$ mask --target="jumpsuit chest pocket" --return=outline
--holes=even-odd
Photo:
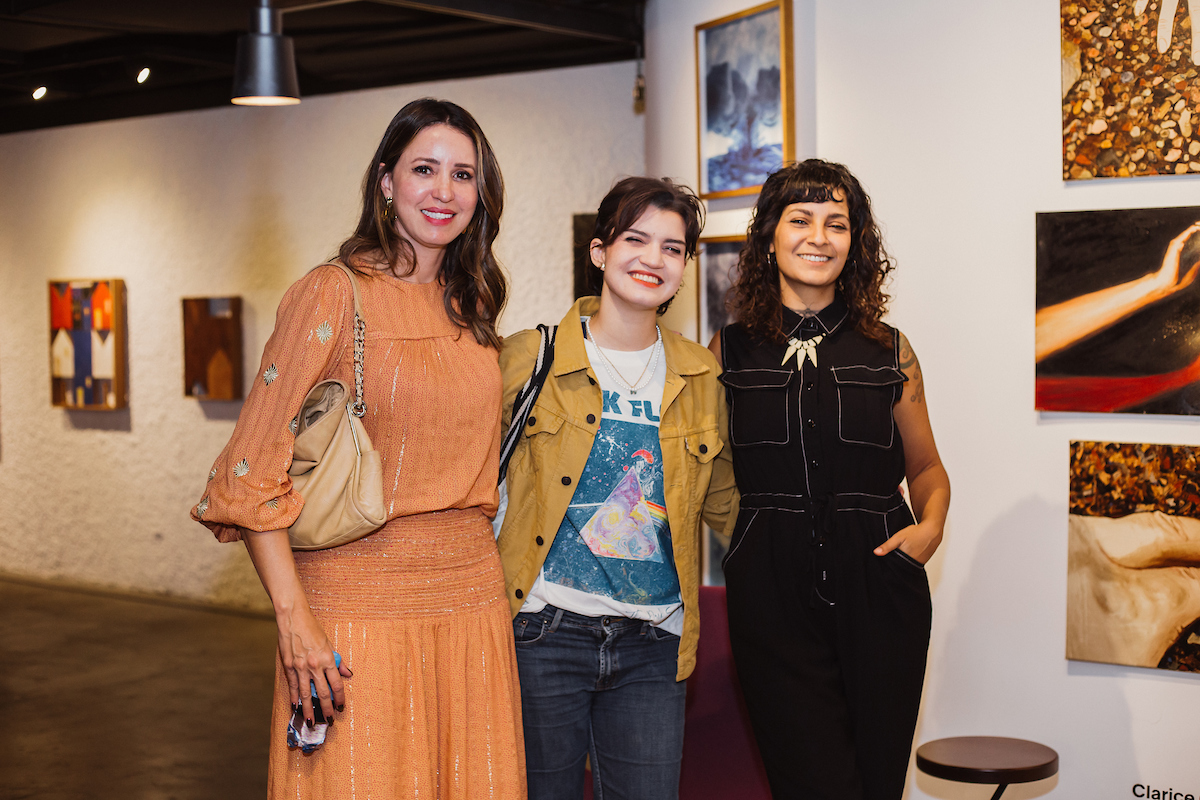
[[[843,366],[832,368],[838,399],[838,430],[840,439],[845,443],[887,448],[892,446],[895,432],[893,406],[901,396],[903,384],[906,378],[902,371],[894,367]]]
[[[792,412],[791,407],[790,385],[795,372],[790,370],[758,369],[726,370],[719,379],[729,388],[731,442],[736,445],[786,444],[790,441],[789,425]]]

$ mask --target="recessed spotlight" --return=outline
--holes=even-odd
[[[145,82],[149,77],[151,71],[149,67],[145,67],[140,70],[136,78],[137,83],[141,84]]]
[[[39,100],[43,98],[47,93],[47,86],[41,86],[34,90],[32,95],[35,100]]]

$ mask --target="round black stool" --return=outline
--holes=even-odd
[[[921,745],[916,752],[916,764],[918,769],[932,776],[953,781],[981,784],[994,783],[999,784],[991,799],[998,800],[1009,784],[1031,782],[1051,777],[1058,772],[1058,755],[1053,749],[1038,743],[1020,739],[1001,737],[974,736],[939,739]]]

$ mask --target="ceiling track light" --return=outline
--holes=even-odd
[[[150,67],[143,67],[138,73],[136,77],[136,81],[138,84],[142,84],[146,82],[150,76],[151,72]]]
[[[34,100],[39,100],[45,97],[48,90],[46,86],[41,86],[32,91],[32,96]]]
[[[300,98],[292,38],[282,35],[282,11],[272,8],[269,0],[260,0],[261,5],[253,10],[249,32],[238,38],[233,88],[231,100],[234,104],[267,106],[299,104]]]

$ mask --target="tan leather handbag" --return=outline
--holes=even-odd
[[[376,530],[386,522],[382,485],[382,471],[379,453],[375,451],[361,420],[366,409],[362,394],[363,357],[366,324],[362,314],[358,285],[353,272],[340,262],[329,262],[344,271],[350,279],[354,298],[354,356],[355,390],[353,396],[344,381],[333,379],[320,381],[308,393],[294,422],[295,438],[292,463],[288,471],[295,489],[305,501],[301,513],[289,530],[290,543],[293,550],[317,550],[331,548],[357,540]]]

